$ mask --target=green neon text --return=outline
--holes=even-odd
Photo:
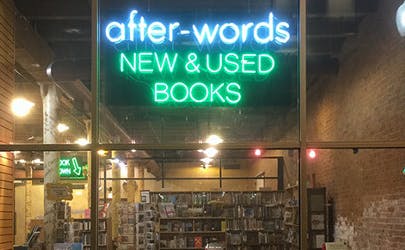
[[[177,82],[173,84],[169,84],[160,82],[154,84],[154,101],[157,103],[215,103],[232,104],[236,104],[240,102],[242,97],[241,94],[241,86],[236,82],[216,84],[206,84],[201,82],[197,82],[192,84],[186,84],[182,82]]]
[[[271,73],[275,67],[275,59],[269,54],[244,53],[240,54],[232,53],[226,53],[199,55],[195,53],[190,53],[185,56],[184,68],[185,72],[192,74],[204,72],[211,74],[224,73],[232,75],[233,74],[238,74],[251,75],[256,74],[265,75]],[[150,74],[156,71],[162,73],[173,73],[181,67],[177,66],[178,62],[178,53],[170,54],[166,53],[160,54],[156,52],[141,52],[128,55],[120,52],[120,72],[129,72],[141,74]],[[200,68],[207,69],[200,71]]]
[[[160,72],[168,71],[172,74],[176,65],[178,54],[170,55],[168,53],[164,53],[162,56],[155,52],[154,53],[150,52],[141,52],[139,53],[134,53],[131,55],[127,55],[123,53],[120,53],[120,71],[124,72],[128,70],[137,73],[141,73],[148,74],[152,73],[156,70]]]
[[[59,177],[76,178],[85,178],[83,175],[83,168],[79,163],[77,158],[76,157],[73,157],[69,158],[61,158],[59,161]]]

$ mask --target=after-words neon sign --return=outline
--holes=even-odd
[[[105,36],[110,42],[119,43],[125,41],[134,41],[138,40],[142,42],[148,40],[155,44],[160,44],[166,42],[173,42],[177,36],[188,35],[192,33],[198,44],[208,43],[211,44],[215,41],[219,41],[225,44],[234,44],[237,42],[246,43],[252,35],[255,42],[261,44],[266,44],[272,42],[276,42],[282,44],[286,43],[290,39],[289,26],[288,22],[276,22],[272,11],[268,15],[268,20],[256,23],[249,22],[238,25],[234,22],[218,23],[211,25],[205,23],[201,25],[191,24],[192,29],[183,29],[179,22],[174,22],[166,23],[158,21],[152,21],[149,25],[143,16],[139,16],[139,20],[135,21],[138,11],[133,9],[129,15],[129,21],[126,23],[115,21],[108,23],[105,29]]]
[[[224,53],[218,52],[201,52],[201,46],[217,47],[222,46],[233,46],[237,44],[241,46],[255,44],[264,48],[270,46],[281,46],[289,41],[291,36],[289,31],[290,25],[284,21],[279,21],[271,11],[263,17],[255,22],[224,22],[184,24],[178,21],[166,22],[146,18],[136,10],[131,10],[125,22],[114,20],[107,23],[104,27],[104,33],[106,40],[114,45],[123,43],[132,44],[145,44],[167,46],[168,50],[164,52],[159,52],[152,50],[131,50],[119,51],[115,57],[119,64],[120,73],[143,77],[153,76],[153,102],[158,103],[205,103],[236,104],[240,102],[243,97],[243,85],[240,81],[240,77],[248,78],[258,76],[269,76],[276,66],[276,61],[273,55],[264,50],[260,52],[236,51],[228,50]],[[190,39],[187,50],[191,52],[176,51],[174,45],[177,39]],[[184,75],[184,80],[168,80],[166,75],[180,75]],[[223,76],[221,82],[211,82],[212,76]],[[190,77],[198,78],[192,82],[187,82]]]

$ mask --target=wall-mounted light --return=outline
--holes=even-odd
[[[396,17],[396,25],[399,33],[403,38],[405,35],[405,0],[399,7],[397,10]]]
[[[37,159],[32,160],[32,164],[38,164],[36,165],[43,164],[43,161],[41,159],[37,158]]]
[[[35,105],[34,103],[24,98],[16,98],[12,100],[11,105],[11,109],[14,115],[18,116],[19,117],[23,117],[27,115]]]
[[[213,158],[218,152],[218,150],[212,147],[209,148],[205,149],[207,150],[204,150],[205,155],[210,158]]]
[[[100,149],[102,150],[99,150],[97,151],[98,155],[103,156],[107,156],[105,155],[109,152],[104,150]]]
[[[209,166],[212,160],[212,159],[207,157],[202,159],[201,160],[202,164],[201,165],[203,169],[207,169]]]
[[[88,140],[84,138],[80,138],[76,140],[75,143],[80,145],[83,146],[89,144]]]
[[[67,125],[63,123],[59,123],[57,126],[57,129],[59,133],[62,133],[68,130],[69,130],[69,126],[67,126]]]
[[[262,150],[260,149],[255,149],[254,151],[254,155],[258,157],[262,155]]]
[[[217,135],[211,135],[207,138],[206,143],[207,143],[211,145],[217,145],[223,142],[223,141],[224,140]]]
[[[317,156],[317,154],[315,150],[314,149],[310,149],[308,150],[307,151],[307,156],[311,159],[315,159]]]

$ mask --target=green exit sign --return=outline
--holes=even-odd
[[[76,157],[64,157],[59,159],[59,175],[61,178],[72,179],[85,179],[85,176],[83,172],[83,167],[79,162],[78,158]]]

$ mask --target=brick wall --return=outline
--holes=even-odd
[[[13,134],[13,118],[8,108],[13,94],[14,84],[14,25],[14,6],[12,0],[1,0],[0,3],[0,143],[11,143]],[[8,153],[0,153],[0,249],[13,249],[13,237],[14,200],[13,181],[12,154]]]
[[[405,38],[400,38],[395,25],[395,9],[404,1],[396,0],[394,1],[380,1],[378,12],[366,17],[361,23],[359,35],[346,40],[340,59],[340,68],[337,75],[325,77],[309,89],[308,107],[309,121],[308,129],[310,140],[321,141],[342,141],[405,140]],[[325,186],[330,197],[334,199],[336,211],[335,237],[347,241],[353,249],[405,249],[405,177],[400,174],[405,164],[405,149],[380,150],[361,150],[355,155],[352,150],[320,150],[317,159],[310,163],[308,176],[314,177],[315,186]]]

